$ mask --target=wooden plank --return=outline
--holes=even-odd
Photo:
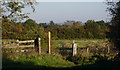
[[[11,46],[13,47],[1,47],[4,48],[18,48],[20,46],[13,46],[15,47]]]
[[[13,47],[14,46],[10,47],[2,47],[5,48],[17,48],[22,47],[23,48],[30,47],[34,47],[34,45],[19,45],[21,46],[17,46]]]
[[[21,45],[18,47],[25,47],[23,48],[28,47],[34,47],[34,45]]]
[[[24,41],[18,41],[19,43],[23,43],[34,42],[34,40],[28,40]]]
[[[89,42],[87,41],[75,41],[73,42],[77,43],[82,42],[86,42],[84,43]],[[69,42],[70,43],[71,42],[72,44],[73,41],[64,41],[65,42]],[[98,43],[97,42],[97,41],[89,41],[90,42]]]
[[[11,47],[9,48],[14,47],[12,48],[16,47],[15,48],[20,46],[1,46],[7,48],[7,47]]]

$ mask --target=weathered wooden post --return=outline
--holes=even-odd
[[[16,43],[17,41],[17,47],[19,47],[19,40],[17,39]]]
[[[107,46],[108,51],[106,52],[110,53],[110,48],[111,47]]]
[[[48,45],[48,52],[50,55],[51,52],[51,48],[50,50],[51,46],[51,34],[52,33],[48,32],[48,42],[49,40]]]
[[[40,55],[41,53],[41,39],[40,38],[36,38],[34,42],[35,44],[35,49]]]
[[[72,49],[72,55],[75,56],[77,55],[77,44],[73,43],[75,42],[73,40]]]
[[[87,47],[87,54],[89,51],[89,47]]]
[[[38,38],[38,43],[39,51],[38,51],[40,55],[41,53],[41,40],[42,39]]]

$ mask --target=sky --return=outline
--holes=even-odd
[[[103,1],[105,0],[36,0],[39,2],[69,2],[67,1],[72,2],[97,2],[95,1],[99,2]]]
[[[35,12],[32,12],[32,10],[28,8],[23,11],[28,12],[32,14],[29,14],[29,17],[34,20],[38,23],[49,23],[50,21],[54,21],[54,22],[59,24],[62,23],[63,23],[68,20],[80,21],[84,23],[88,20],[93,20],[97,21],[104,20],[105,22],[110,20],[110,16],[106,10],[107,6],[104,2],[40,2],[35,5],[35,10],[36,8]]]
[[[106,0],[37,0],[35,1],[42,2],[69,2],[67,1],[72,2],[105,2]],[[115,2],[120,0],[107,0],[109,1],[114,1]],[[33,1],[35,0],[30,0]]]

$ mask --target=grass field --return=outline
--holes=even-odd
[[[52,40],[52,46],[55,47],[53,46],[57,47],[61,47],[63,44],[68,43],[72,44],[73,42],[74,41],[74,44],[75,42],[78,46],[79,47],[85,47],[89,46],[89,47],[93,46],[104,47],[104,46],[108,41],[108,39],[79,39],[81,40]]]
[[[51,44],[52,43],[51,45],[52,51],[58,53],[59,51],[58,47],[59,48],[72,48],[72,45],[73,41],[75,41],[73,42],[77,44],[78,52],[80,49],[80,52],[83,47],[83,49],[88,47],[93,48],[102,48],[100,49],[105,48],[106,48],[105,51],[107,51],[107,47],[111,45],[108,40],[109,39],[79,39],[81,40],[52,40]],[[56,48],[57,48],[57,49],[56,50]]]

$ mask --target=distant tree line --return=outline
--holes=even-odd
[[[68,21],[64,23],[66,24],[59,25],[61,24],[56,24],[52,21],[51,20],[49,24],[45,23],[39,23],[39,24],[34,21],[35,20],[29,19],[24,22],[14,22],[14,23],[10,21],[9,20],[4,18],[5,19],[1,19],[3,20],[2,27],[2,38],[5,39],[18,39],[22,40],[29,39],[35,39],[36,37],[40,37],[44,40],[47,39],[47,34],[49,30],[52,34],[52,39],[81,39],[86,38],[86,39],[90,38],[94,39],[95,38],[107,38],[107,33],[109,33],[109,24],[104,22],[105,21],[99,21],[89,20],[85,23],[83,24],[82,22],[72,21]]]

